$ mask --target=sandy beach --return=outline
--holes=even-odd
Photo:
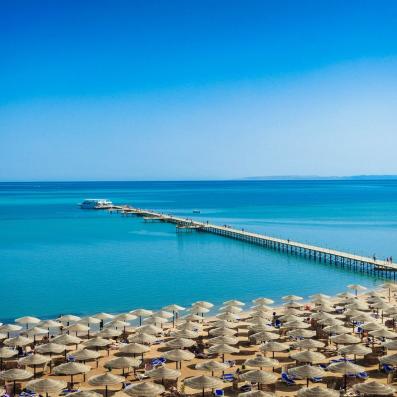
[[[350,291],[331,297],[320,294],[313,296],[311,302],[304,302],[296,295],[284,297],[284,305],[272,308],[270,299],[260,298],[251,303],[228,300],[215,316],[205,317],[211,305],[207,302],[197,302],[187,310],[174,305],[164,308],[179,310],[179,318],[172,311],[162,310],[155,312],[139,310],[113,316],[103,313],[82,319],[64,315],[62,331],[58,328],[59,322],[25,317],[16,320],[15,325],[1,325],[3,366],[2,380],[14,367],[32,372],[16,382],[16,393],[32,386],[33,368],[29,363],[42,360],[47,363],[36,366],[36,380],[44,378],[70,382],[70,376],[59,374],[60,365],[80,361],[89,366],[85,375],[77,374],[73,377],[73,390],[86,390],[105,394],[105,383],[109,382],[108,393],[117,395],[136,395],[129,389],[141,381],[162,383],[161,379],[151,378],[151,370],[163,367],[164,375],[178,378],[164,380],[165,391],[160,390],[162,395],[187,395],[202,394],[202,390],[189,387],[189,378],[208,375],[216,386],[205,388],[206,395],[212,395],[215,389],[227,396],[235,396],[245,391],[258,389],[278,395],[296,395],[303,392],[305,386],[316,387],[311,395],[321,395],[325,391],[317,388],[326,388],[350,395],[358,395],[357,385],[375,381],[388,387],[395,385],[393,374],[397,358],[393,356],[385,361],[382,357],[392,355],[397,348],[397,336],[393,327],[393,318],[397,312],[394,284],[385,284],[385,288],[356,295],[355,291],[363,289],[359,286],[351,286]],[[67,346],[67,354],[52,354],[50,363],[48,335],[42,335],[44,326],[50,326],[50,343],[58,346],[77,335],[80,343]],[[322,374],[308,380],[294,374],[295,369],[307,364]],[[94,376],[109,372],[124,377],[98,384],[93,380]],[[343,370],[335,371],[331,364],[348,365],[345,390]],[[129,324],[138,317],[133,312],[145,315],[142,326],[136,327]],[[216,368],[213,373],[195,367],[209,362]],[[8,377],[4,392],[13,394],[13,382]],[[72,388],[71,383],[49,395],[67,394],[63,389]],[[264,376],[262,385],[252,381],[250,376]],[[131,362],[136,368],[121,368],[121,361]],[[144,351],[142,363],[137,352],[135,361],[131,359],[138,350]],[[141,391],[142,395],[155,395],[154,391]],[[174,355],[186,358],[178,364]],[[358,355],[348,354],[353,345]],[[13,349],[15,355],[6,359],[8,352]],[[8,340],[5,333],[15,327]],[[380,371],[381,363],[388,362],[388,366]],[[14,347],[19,345],[19,358]],[[380,390],[383,394],[391,389]],[[227,379],[221,381],[224,373]]]

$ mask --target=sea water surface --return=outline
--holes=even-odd
[[[187,305],[196,300],[208,300],[218,304],[233,297],[247,302],[260,295],[277,299],[286,294],[293,293],[306,297],[319,291],[332,294],[345,290],[348,283],[358,283],[371,287],[380,282],[373,277],[265,249],[254,245],[204,233],[176,233],[174,225],[159,223],[145,223],[139,218],[122,216],[104,211],[82,210],[76,205],[86,198],[106,198],[114,202],[176,214],[300,241],[369,256],[375,254],[380,258],[393,255],[397,260],[397,181],[228,181],[194,182],[89,182],[67,183],[0,183],[0,269],[1,273],[0,303],[0,319],[11,319],[28,314],[43,317],[57,316],[62,313],[88,314],[101,311],[119,312],[141,307],[156,309],[170,303]],[[196,208],[201,214],[192,213]]]

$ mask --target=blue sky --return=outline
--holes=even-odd
[[[0,180],[203,179],[240,177],[262,175],[316,175],[397,174],[395,155],[397,140],[397,4],[393,1],[232,1],[76,1],[16,1],[0,2]]]

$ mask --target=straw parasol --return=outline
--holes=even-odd
[[[338,362],[330,364],[327,368],[329,371],[342,374],[344,378],[344,388],[346,391],[347,381],[347,375],[354,374],[358,374],[365,371],[364,367],[359,366],[348,361],[340,361],[342,362]]]
[[[318,323],[322,325],[329,326],[343,325],[344,323],[343,321],[336,318],[330,317],[332,318],[327,318],[319,320],[318,319]]]
[[[17,355],[17,350],[11,349],[7,347],[1,347],[0,350],[0,370],[2,370],[3,360],[3,359],[7,359],[13,357]]]
[[[391,386],[387,385],[374,381],[369,381],[371,382],[362,383],[354,385],[353,388],[355,391],[360,393],[360,395],[381,396],[393,395],[395,391],[395,388]]]
[[[202,324],[195,322],[197,319],[196,315],[190,315],[185,317],[184,317],[182,322],[178,323],[177,327],[175,327],[179,330],[183,330],[187,329],[189,330],[196,331],[196,332],[202,328]],[[201,319],[200,315],[197,317]],[[224,320],[218,320],[221,321],[226,321]],[[230,324],[229,322],[226,323]]]
[[[140,334],[133,335],[129,335],[127,339],[128,339],[129,342],[131,342],[143,344],[152,344],[156,342],[157,341],[157,337],[144,333],[138,333]]]
[[[138,316],[132,313],[121,313],[123,314],[116,315],[114,318],[114,320],[119,320],[127,322],[134,320],[138,318]]]
[[[61,316],[56,320],[67,323],[68,326],[70,322],[76,322],[82,319],[81,318],[81,317],[70,314],[65,315]]]
[[[100,354],[96,351],[91,350],[87,349],[82,349],[73,352],[69,354],[69,357],[73,357],[76,361],[80,361],[84,363],[87,361],[96,360],[97,366],[98,368],[98,361],[97,361],[100,356]]]
[[[316,334],[316,332],[311,330],[303,329],[295,329],[293,330],[287,331],[286,335],[289,336],[303,338],[311,338],[315,336]]]
[[[3,343],[7,346],[17,347],[18,346],[25,346],[33,343],[33,339],[25,337],[21,335],[18,336],[13,338],[6,339]]]
[[[75,323],[66,327],[66,330],[71,332],[75,332],[76,337],[78,333],[79,332],[83,332],[89,334],[90,328],[88,325],[83,324],[79,323]]]
[[[45,393],[47,397],[49,393],[59,395],[61,391],[67,387],[67,383],[63,381],[47,378],[43,379],[33,380],[26,384],[26,389],[30,390],[38,394],[43,394]]]
[[[94,376],[88,379],[88,383],[93,386],[105,386],[105,397],[109,396],[108,395],[108,386],[119,384],[124,382],[125,378],[121,376],[115,375],[109,372],[106,373]]]
[[[256,305],[269,305],[274,303],[275,302],[271,299],[263,297],[259,297],[261,298],[254,299],[252,302]]]
[[[257,367],[261,369],[265,367],[270,367],[274,369],[275,367],[279,365],[279,361],[278,360],[266,357],[260,354],[257,354],[254,358],[248,359],[243,363],[247,366],[253,367]]]
[[[307,350],[305,351],[300,352],[292,354],[291,353],[291,358],[296,361],[306,363],[311,363],[324,361],[327,358],[321,353]]]
[[[179,370],[168,368],[164,366],[160,366],[145,373],[151,378],[161,380],[163,384],[165,379],[176,379],[180,377],[181,373]]]
[[[379,330],[383,328],[380,324],[373,322],[369,322],[365,323],[360,326],[363,330],[368,331],[372,331]]]
[[[208,350],[209,354],[222,354],[222,360],[224,363],[225,358],[225,354],[238,353],[239,351],[240,350],[227,344],[218,344],[211,346]]]
[[[234,300],[234,299],[232,300],[225,301],[224,300],[223,305],[228,306],[228,305],[235,306],[245,306],[245,303],[238,300]]]
[[[184,384],[189,387],[195,389],[202,389],[202,396],[204,397],[205,391],[205,389],[209,389],[222,388],[224,387],[223,381],[218,378],[204,375],[200,375],[202,376],[199,376],[188,378],[184,380]]]
[[[152,324],[146,324],[148,325],[144,325],[137,328],[136,331],[138,333],[146,333],[152,335],[156,335],[162,333],[163,331],[162,329]]]
[[[288,373],[298,378],[302,379],[306,379],[307,383],[307,387],[309,384],[310,379],[315,378],[320,378],[326,375],[325,371],[319,367],[310,365],[302,365],[304,366],[300,366],[292,368],[288,370]]]
[[[142,362],[142,360],[136,358],[128,357],[124,357],[117,357],[111,360],[106,362],[104,365],[105,368],[112,369],[122,369],[122,375],[124,376],[126,367],[127,368],[136,368],[140,366]]]
[[[130,311],[130,313],[139,317],[139,323],[141,326],[142,322],[142,318],[147,317],[153,314],[153,311],[144,309],[136,309],[132,311]]]
[[[184,348],[193,346],[195,343],[193,340],[185,338],[177,338],[167,341],[165,344],[165,346],[172,348]]]
[[[322,342],[314,339],[304,339],[300,340],[295,343],[294,344],[295,347],[306,349],[311,349],[320,348],[325,346],[325,343]]]
[[[68,362],[57,366],[53,369],[54,374],[59,375],[66,375],[71,376],[71,384],[73,387],[73,377],[74,375],[83,374],[85,380],[85,374],[91,370],[91,367],[81,363],[72,362]]]
[[[358,291],[363,291],[367,289],[367,288],[361,285],[357,284],[351,284],[346,287],[355,291],[355,294],[357,297]]]
[[[107,338],[112,339],[110,338],[115,338],[119,337],[122,333],[122,331],[117,329],[111,328],[105,328],[96,335],[102,338]]]
[[[280,352],[288,350],[290,347],[288,344],[274,341],[270,341],[263,344],[260,346],[260,350],[263,352],[267,352],[268,351],[272,352],[272,356],[274,359],[275,353],[276,352]]]
[[[161,394],[165,391],[165,389],[163,385],[157,384],[150,382],[142,382],[138,383],[135,383],[128,386],[128,387],[124,389],[124,393],[128,395],[133,397],[137,396],[148,397],[153,397],[157,396]]]
[[[388,355],[380,357],[379,358],[380,363],[382,364],[397,365],[397,354],[391,354],[393,355]]]
[[[226,327],[218,327],[220,328],[215,328],[210,330],[209,333],[209,335],[214,336],[232,336],[236,335],[237,332],[234,330],[230,328]]]
[[[177,362],[176,363],[176,367],[178,370],[178,363],[180,363],[180,368],[181,366],[182,361],[189,361],[193,359],[194,359],[195,355],[192,353],[186,350],[176,349],[165,352],[163,355],[163,357],[169,360]]]
[[[354,361],[356,361],[356,357],[357,355],[364,356],[368,354],[372,353],[372,349],[365,346],[361,344],[352,344],[343,347],[339,349],[339,353],[343,355],[353,354],[354,356]]]
[[[227,364],[212,360],[205,362],[197,364],[196,363],[195,369],[200,370],[211,372],[211,376],[214,376],[214,372],[217,371],[223,371],[229,367]]]
[[[251,391],[243,393],[239,393],[238,396],[239,397],[276,397],[276,394],[269,392],[265,392],[261,390],[253,390],[255,391]]]
[[[248,381],[258,383],[258,389],[260,389],[260,385],[265,384],[271,384],[276,382],[278,377],[271,372],[260,370],[251,370],[240,375],[240,378],[246,381]]]
[[[136,354],[140,354],[142,355],[147,352],[150,351],[150,347],[138,343],[132,342],[134,343],[131,343],[124,345],[119,349],[120,353],[128,354],[132,354],[135,356]]]
[[[304,298],[299,296],[293,295],[285,295],[287,296],[283,296],[282,299],[284,301],[290,302],[294,301],[298,301],[303,299]]]
[[[63,345],[77,345],[82,342],[82,339],[78,338],[80,337],[70,335],[68,334],[64,334],[53,338],[52,341],[52,342]]]
[[[207,343],[211,345],[222,344],[235,345],[240,341],[236,338],[231,336],[216,336],[218,337],[214,337],[207,340]]]
[[[244,310],[240,307],[236,306],[224,306],[219,309],[220,314],[221,313],[230,313],[237,314],[242,312]]]
[[[257,342],[261,342],[280,339],[280,335],[276,334],[272,332],[266,331],[262,331],[251,335],[251,338],[255,339]]]
[[[283,328],[294,329],[303,329],[310,328],[310,324],[306,323],[302,321],[289,321],[283,324],[282,325]]]
[[[323,328],[323,331],[329,334],[334,334],[338,335],[343,334],[349,334],[351,331],[352,330],[348,328],[341,325],[331,325]]]
[[[9,338],[10,331],[11,332],[16,332],[22,329],[22,327],[18,325],[14,324],[4,324],[0,326],[0,332],[3,332],[7,333],[7,337]]]
[[[88,390],[83,390],[81,391],[76,392],[69,394],[68,395],[68,396],[79,397],[103,397],[102,394],[100,394],[96,392]]]
[[[237,314],[229,313],[221,313],[216,315],[216,317],[219,319],[229,321],[235,321],[239,319],[239,316]]]
[[[101,320],[109,320],[114,318],[114,315],[104,312],[100,312],[102,313],[98,313],[93,316],[94,317]]]
[[[16,323],[26,325],[26,329],[28,329],[29,324],[36,324],[40,323],[41,320],[38,318],[30,316],[25,316],[23,317],[17,318],[15,321]]]
[[[370,333],[368,334],[377,338],[384,338],[393,339],[397,338],[397,333],[390,331],[386,329],[381,329],[377,330],[368,332]]]
[[[39,326],[47,329],[48,330],[51,328],[60,328],[64,325],[61,322],[53,320],[44,320],[39,323]]]
[[[330,338],[331,342],[335,343],[336,344],[354,344],[359,343],[361,342],[360,338],[357,337],[349,334],[343,334],[335,336],[334,336]]]
[[[197,301],[192,304],[192,306],[200,306],[205,308],[210,309],[214,306],[211,302],[203,301]]]
[[[110,340],[103,338],[97,336],[97,337],[92,338],[84,342],[83,345],[86,347],[93,347],[97,349],[102,347],[106,347],[113,343]]]
[[[382,347],[383,346],[387,349],[393,350],[397,350],[397,340],[392,340],[382,343]]]
[[[0,373],[0,379],[4,380],[5,381],[12,381],[13,383],[13,395],[17,394],[16,393],[16,381],[30,379],[33,375],[34,374],[30,372],[22,369],[14,368],[15,369],[10,369],[6,371]]]
[[[328,388],[324,388],[319,386],[315,386],[310,388],[306,387],[301,388],[297,393],[297,397],[338,397],[340,396],[340,392],[336,390],[333,390]]]
[[[18,360],[18,364],[20,365],[33,367],[34,371],[34,377],[36,377],[36,366],[45,364],[51,360],[50,358],[40,354],[32,354]]]

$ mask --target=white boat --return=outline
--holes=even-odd
[[[111,207],[113,205],[111,201],[104,199],[86,199],[81,203],[79,204],[82,209],[103,209]]]

